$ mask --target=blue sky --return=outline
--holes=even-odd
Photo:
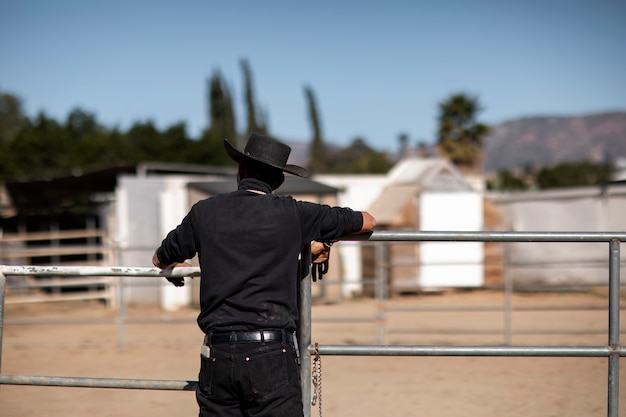
[[[626,110],[626,4],[625,0],[429,1],[318,1],[314,2],[260,1],[70,1],[0,0],[0,91],[20,96],[29,117],[42,111],[62,122],[76,106],[95,114],[100,123],[125,129],[137,121],[153,120],[160,129],[184,121],[193,138],[207,125],[206,81],[218,69],[229,84],[236,103],[236,116],[243,131],[245,119],[240,59],[245,58],[251,65],[257,102],[268,115],[270,132],[283,140],[309,141],[312,135],[303,86],[311,86],[317,99],[324,139],[345,146],[358,136],[380,150],[397,150],[399,133],[407,133],[412,143],[433,141],[436,134],[438,104],[457,91],[478,97],[484,108],[478,119],[492,125],[516,118],[539,115],[574,115]]]

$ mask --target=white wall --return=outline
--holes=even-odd
[[[118,264],[122,266],[141,266],[152,267],[152,255],[168,232],[178,225],[188,210],[187,183],[192,180],[198,180],[197,176],[128,176],[120,176],[116,192],[116,201]],[[172,310],[188,304],[191,300],[191,286],[175,287],[163,278],[133,277],[125,277],[124,281],[126,285],[123,296],[131,303],[140,304],[158,305],[162,308]]]
[[[367,211],[380,194],[388,181],[386,175],[316,175],[313,180],[339,189],[338,202],[339,206],[348,207],[360,211]],[[355,293],[362,293],[362,267],[361,244],[357,242],[347,242],[340,242],[333,246],[333,256],[340,256],[343,269],[342,274],[344,281],[341,291],[342,296],[348,297]]]
[[[493,194],[489,197],[503,214],[510,230],[524,232],[621,232],[626,230],[624,215],[626,211],[626,187],[617,185],[603,190],[598,187],[583,187],[579,188],[505,194]],[[536,243],[509,243],[508,246],[510,261],[516,265],[509,270],[516,284],[595,284],[605,285],[608,281],[608,243],[574,243],[538,242]]]
[[[484,251],[482,242],[421,242],[419,247],[421,264],[418,275],[418,285],[423,288],[434,287],[474,287],[481,286],[484,281],[484,269],[483,265]],[[419,217],[420,221],[419,230],[424,231],[481,231],[483,226],[483,211],[481,194],[474,192],[440,192],[424,191],[419,197]]]
[[[159,226],[160,234],[163,238],[172,230],[178,226],[183,218],[187,213],[189,209],[188,204],[188,194],[187,181],[182,179],[168,178],[164,183],[163,189],[159,194]],[[166,310],[176,310],[191,303],[192,297],[190,284],[182,287],[176,287],[165,280],[161,280],[159,290],[160,300],[160,307]]]

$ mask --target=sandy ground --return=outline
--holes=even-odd
[[[607,416],[607,358],[490,358],[468,357],[366,357],[322,356],[322,406],[324,416],[479,416],[484,417],[521,416]],[[124,334],[125,346],[120,346],[120,330],[116,324],[12,324],[11,321],[27,319],[99,319],[116,317],[117,313],[96,302],[6,305],[1,374],[20,375],[197,380],[201,335],[194,322],[196,312],[192,310],[169,313],[146,307],[129,309],[129,316],[135,318],[184,318],[186,322],[128,324]],[[2,385],[0,389],[0,416],[9,417],[44,415],[48,417],[161,416],[194,416],[197,411],[193,392],[20,386]],[[607,306],[607,300],[604,294],[552,293],[548,294],[515,294],[512,305],[531,310],[514,312],[512,324],[517,332],[542,331],[537,335],[522,334],[513,336],[513,345],[605,345],[607,341],[607,312],[602,310],[572,311],[537,311],[542,306]],[[387,311],[385,322],[389,329],[420,329],[420,334],[386,333],[386,344],[500,345],[505,341],[501,333],[504,321],[502,311],[479,312]],[[376,342],[377,330],[373,319],[380,309],[372,300],[353,300],[338,304],[313,306],[313,341],[322,344],[371,344]],[[503,294],[491,291],[470,291],[399,297],[384,303],[388,310],[415,307],[436,307],[503,306]],[[626,415],[626,359],[622,359],[620,374],[620,415]],[[372,318],[369,322],[326,322],[319,319],[338,318]],[[589,334],[557,334],[556,330],[593,332]],[[315,406],[310,415],[319,416],[319,410]],[[626,316],[622,312],[621,322],[626,324]],[[468,334],[456,334],[460,329]],[[478,330],[484,334],[470,334]]]

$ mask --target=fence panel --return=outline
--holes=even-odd
[[[348,237],[344,240],[394,241],[404,242],[415,241],[504,242],[604,242],[608,244],[608,285],[609,295],[608,316],[609,324],[607,345],[598,346],[417,346],[357,345],[350,346],[336,345],[311,345],[311,288],[309,270],[300,271],[306,278],[301,281],[300,302],[301,309],[300,348],[303,364],[301,371],[304,404],[309,404],[311,397],[311,358],[319,359],[320,355],[403,356],[467,356],[608,357],[608,381],[607,416],[618,417],[619,383],[619,358],[626,355],[626,349],[620,346],[620,243],[626,239],[626,233],[588,232],[399,232],[387,231],[371,233],[367,235]],[[2,342],[6,280],[7,275],[101,276],[118,277],[127,276],[144,277],[187,276],[200,274],[198,268],[190,267],[164,271],[154,268],[110,267],[68,267],[0,266],[0,371],[2,356]],[[13,376],[0,374],[0,384],[73,386],[111,388],[193,390],[197,381],[169,381],[106,379],[99,378],[44,377],[19,375]],[[310,416],[310,407],[305,407],[305,416]],[[308,261],[308,251],[304,251],[303,256]]]

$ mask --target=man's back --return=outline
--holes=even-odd
[[[177,228],[169,233],[153,256],[153,265],[163,268],[176,266],[198,254],[201,270],[200,313],[197,321],[205,334],[198,385],[196,394],[201,416],[302,416],[302,403],[299,379],[296,337],[298,270],[298,257],[303,247],[313,240],[324,241],[335,239],[343,235],[371,230],[376,221],[370,215],[349,209],[296,201],[289,197],[279,197],[271,194],[284,182],[284,172],[303,177],[308,175],[306,169],[286,163],[291,148],[269,137],[252,134],[243,152],[224,141],[225,151],[239,164],[238,191],[204,200],[195,205]],[[176,286],[184,285],[184,280],[167,278]]]

